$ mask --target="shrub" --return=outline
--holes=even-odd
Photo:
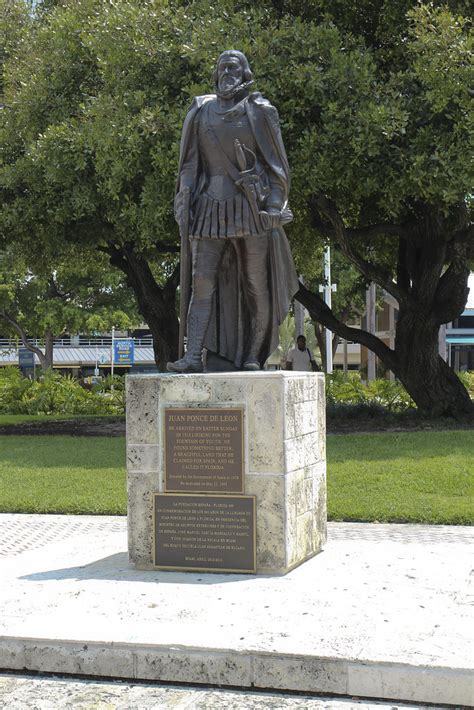
[[[31,380],[23,377],[19,369],[14,367],[8,367],[6,368],[0,368],[0,412],[5,413],[16,414],[23,413],[22,404],[23,397],[32,384]]]
[[[114,392],[110,391],[110,384],[102,389],[85,390],[74,378],[51,371],[46,372],[43,376],[35,381],[24,378],[16,368],[8,368],[0,372],[0,413],[21,414],[72,414],[83,415],[124,414],[124,390],[122,378],[114,378]]]
[[[363,382],[358,372],[351,372],[346,375],[338,370],[326,377],[326,398],[329,409],[341,408],[341,404],[352,409],[357,406],[360,412],[364,411],[374,414],[384,410],[391,412],[403,412],[416,406],[400,382],[386,379],[377,379],[368,383]]]
[[[472,399],[474,399],[474,371],[466,371],[462,372],[459,372],[458,375],[461,381],[468,391]]]

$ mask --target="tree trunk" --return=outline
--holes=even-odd
[[[431,416],[452,416],[457,418],[474,417],[474,406],[467,391],[456,374],[439,355],[439,325],[432,319],[423,317],[422,313],[406,308],[401,308],[399,314],[396,331],[396,342],[395,351],[397,358],[397,365],[393,372],[403,384],[421,411]]]
[[[45,333],[45,343],[44,362],[41,363],[43,370],[45,370],[53,367],[54,340],[53,332],[48,328]]]
[[[11,326],[19,336],[25,348],[37,355],[43,370],[47,369],[45,354],[37,347],[28,341],[28,338],[26,333],[22,326],[8,313],[3,310],[0,313],[0,319],[4,320],[7,324]]]
[[[342,338],[359,343],[374,351],[387,368],[392,370],[396,376],[403,384],[419,409],[423,412],[432,416],[452,416],[459,419],[474,417],[474,406],[467,391],[455,373],[439,355],[438,333],[440,325],[432,318],[426,318],[423,313],[407,306],[400,309],[397,327],[395,351],[391,349],[377,337],[363,330],[347,326],[338,320],[319,295],[310,291],[300,284],[300,289],[296,296],[305,306],[311,318],[328,327]]]
[[[474,404],[457,376],[439,356],[438,334],[441,325],[452,321],[461,314],[467,300],[469,268],[473,230],[464,200],[446,216],[439,206],[419,201],[413,208],[411,218],[402,224],[373,224],[358,228],[348,228],[335,203],[322,194],[316,194],[313,205],[313,223],[328,237],[338,242],[344,255],[360,272],[368,282],[373,281],[388,292],[399,303],[399,316],[394,351],[373,334],[366,331],[348,327],[341,323],[318,295],[310,292],[301,284],[297,297],[307,308],[311,316],[343,338],[359,343],[375,353],[379,358],[402,382],[420,410],[433,416],[445,415],[460,418],[474,418]],[[394,281],[392,269],[374,260],[368,260],[364,244],[372,243],[377,247],[377,238],[390,236],[398,238],[398,253]]]
[[[321,362],[321,368],[323,372],[327,372],[327,360],[325,344],[325,337],[323,332],[323,328],[317,323],[313,321],[314,328],[315,334],[320,352]]]
[[[179,277],[179,270],[178,266],[162,288],[158,285],[147,261],[144,257],[134,252],[133,247],[118,247],[110,245],[107,249],[112,265],[121,269],[126,276],[127,283],[134,291],[139,311],[150,329],[152,335],[155,359],[156,364],[159,371],[165,371],[167,362],[176,360],[178,356],[179,323],[176,313],[176,293]]]

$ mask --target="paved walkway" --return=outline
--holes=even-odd
[[[71,679],[45,678],[0,674],[0,708],[7,710],[229,710],[398,710],[438,710],[433,706],[426,706],[366,701],[346,698],[314,697],[273,693],[260,693],[248,691],[235,691],[201,688],[115,682],[102,682]]]
[[[0,514],[0,530],[1,536],[0,557],[10,557],[30,550],[37,549],[58,541],[85,535],[105,535],[126,532],[127,522],[125,516],[95,516],[8,514]],[[469,526],[392,524],[342,523],[328,523],[329,537],[330,541],[356,540],[379,543],[386,541],[404,544],[439,544],[470,545],[474,544],[474,528]]]
[[[106,696],[119,687],[118,707],[256,707],[325,707],[344,708],[360,706],[314,699],[279,695],[280,689],[438,704],[474,705],[473,661],[469,577],[474,529],[469,527],[331,523],[325,551],[284,577],[143,571],[134,570],[128,562],[125,517],[15,515],[1,514],[0,523],[0,668],[58,674],[70,674],[248,688],[243,696],[235,692],[172,687],[177,699],[174,706],[170,687],[97,683],[67,680],[25,679],[6,675],[0,684],[4,707],[67,707],[97,694],[87,707],[102,707],[102,688]],[[36,696],[52,698],[50,705],[26,705],[25,697]],[[252,688],[273,689],[277,695],[256,693]],[[139,693],[151,693],[146,701]]]

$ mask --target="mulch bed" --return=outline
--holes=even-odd
[[[327,417],[327,434],[389,433],[423,431],[470,430],[474,430],[474,422],[458,421],[452,418],[424,419],[415,415],[390,415],[373,417],[369,416],[339,417]]]
[[[56,435],[79,436],[105,436],[112,437],[125,435],[125,418],[108,419],[76,419],[28,422],[0,426],[0,435]]]
[[[327,418],[327,434],[345,434],[385,432],[433,431],[447,430],[474,429],[474,425],[457,422],[453,419],[425,420],[415,417],[411,419],[407,417],[359,417]],[[0,435],[55,435],[108,437],[125,436],[125,419],[118,417],[115,419],[75,419],[29,422],[0,426]]]

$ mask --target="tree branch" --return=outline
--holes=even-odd
[[[345,340],[354,341],[366,347],[375,353],[384,363],[387,367],[396,373],[398,364],[397,358],[394,351],[374,335],[364,330],[359,329],[347,326],[337,319],[332,311],[318,294],[311,292],[300,281],[300,288],[295,297],[299,302],[303,304],[310,314],[311,318],[318,321],[334,333]]]
[[[68,297],[69,299],[73,291],[63,291],[61,290],[57,281],[53,274],[48,279],[48,295],[52,298],[57,298],[63,301],[67,301]]]
[[[154,251],[159,254],[164,254],[168,253],[175,254],[180,253],[180,249],[181,249],[180,245],[175,244],[169,245],[171,244],[154,243]]]
[[[180,273],[180,265],[179,263],[175,265],[172,273],[169,278],[168,278],[164,287],[164,291],[168,294],[169,293],[175,293],[179,285]]]
[[[346,233],[349,238],[359,238],[370,239],[374,237],[383,235],[400,237],[401,238],[406,238],[409,236],[407,228],[403,224],[382,223],[378,224],[370,225],[358,228],[346,228]]]
[[[468,245],[471,255],[474,254],[474,224],[471,224],[454,232],[453,236],[453,240],[455,244],[463,244]]]
[[[470,271],[467,264],[467,255],[468,245],[464,244],[455,246],[455,254],[450,265],[439,280],[436,290],[433,306],[433,313],[437,323],[441,325],[452,321],[456,318],[463,312],[468,296],[468,279]]]
[[[344,254],[369,281],[374,282],[382,287],[389,293],[400,303],[409,301],[411,298],[408,292],[398,286],[392,279],[390,272],[367,261],[354,251],[352,246],[344,223],[334,203],[323,195],[318,195],[315,199],[320,209],[328,219],[332,226],[335,238],[339,243]]]
[[[28,341],[26,333],[20,324],[11,316],[4,310],[0,310],[0,317],[12,327],[19,336],[25,348],[37,355],[44,370],[48,368],[45,367],[46,360],[45,356],[41,350]]]

